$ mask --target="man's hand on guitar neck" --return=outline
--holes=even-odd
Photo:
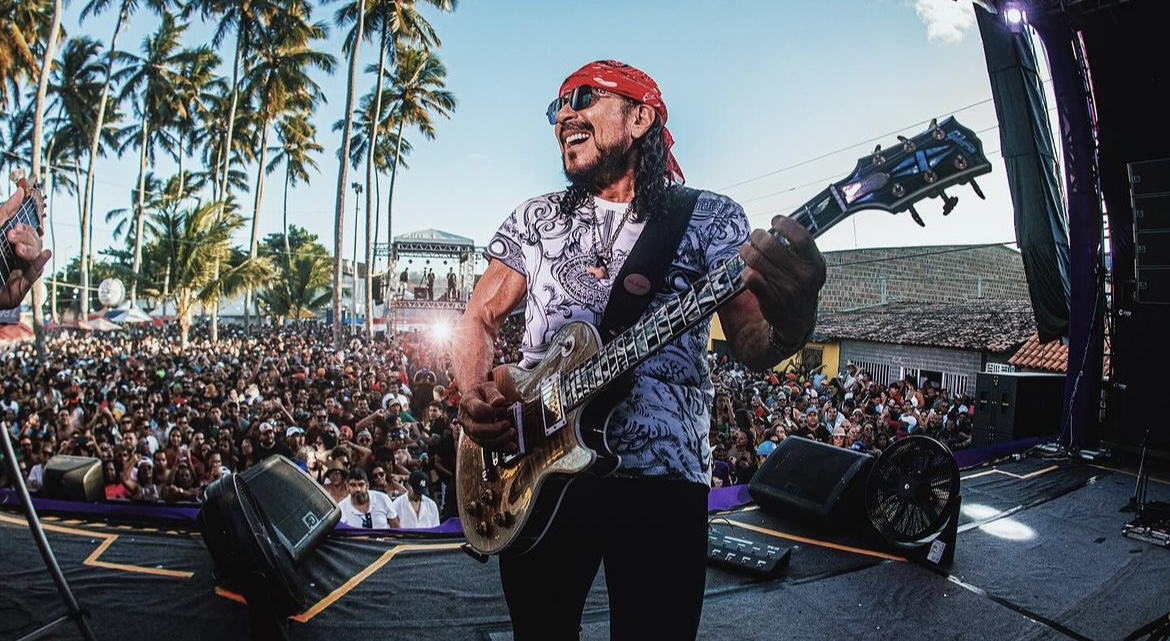
[[[798,350],[815,326],[819,293],[826,280],[826,264],[809,231],[794,219],[786,216],[777,216],[772,219],[772,230],[755,229],[740,251],[746,267],[742,274],[744,283],[757,299],[762,316],[785,344],[793,344]]]
[[[460,401],[458,418],[466,434],[483,448],[506,453],[515,453],[518,449],[517,431],[513,421],[509,403],[492,380],[475,385],[464,391]]]
[[[43,249],[41,237],[33,227],[23,223],[17,223],[7,231],[6,238],[12,249],[12,253],[18,260],[17,265],[11,265],[9,275],[0,292],[0,309],[13,309],[20,305],[23,300],[41,274],[51,255],[51,251]],[[18,187],[12,197],[0,207],[0,225],[9,220],[19,209],[25,195],[23,189]]]

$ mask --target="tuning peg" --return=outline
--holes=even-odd
[[[912,140],[903,136],[899,135],[897,138],[901,144],[902,148],[905,153],[912,153],[916,148],[916,147]]]
[[[944,203],[942,214],[945,216],[952,212],[958,202],[958,198],[949,196],[945,192],[940,193]]]
[[[973,178],[969,181],[973,189],[979,198],[986,200],[985,196],[981,189]]]
[[[914,221],[921,227],[925,227],[925,224],[913,205],[909,205],[909,211]]]

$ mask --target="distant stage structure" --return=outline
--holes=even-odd
[[[390,269],[383,284],[383,315],[388,326],[394,331],[423,330],[446,325],[453,325],[463,313],[468,298],[482,269],[482,248],[477,248],[471,239],[435,229],[427,229],[395,236],[391,249]]]

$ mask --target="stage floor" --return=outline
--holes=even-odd
[[[713,516],[711,532],[791,548],[788,565],[777,577],[761,579],[711,564],[700,634],[700,639],[915,639],[1113,640],[1158,638],[1142,630],[1170,615],[1170,547],[1123,535],[1123,527],[1134,518],[1135,475],[1127,469],[1032,453],[1021,460],[967,469],[961,473],[962,508],[952,563],[944,567],[919,558],[922,548],[898,548],[869,537],[824,529],[803,517],[750,503]],[[290,640],[366,641],[372,638],[502,641],[512,638],[493,560],[481,564],[460,550],[458,536],[329,536],[298,570],[311,606],[289,624]],[[41,519],[55,556],[98,639],[135,639],[249,641],[247,610],[237,595],[215,587],[210,558],[196,529],[170,524],[155,528],[46,515]],[[4,588],[0,593],[0,641],[22,639],[67,612],[19,509],[9,505],[0,514],[0,543],[4,550]],[[600,641],[608,638],[604,580],[600,576],[587,604],[582,639]],[[1157,476],[1148,483],[1147,501],[1170,502],[1170,485]],[[82,639],[75,624],[54,625],[46,639]]]

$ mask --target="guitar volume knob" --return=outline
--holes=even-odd
[[[473,500],[469,500],[464,505],[465,511],[469,514],[478,514],[480,510],[480,504]]]
[[[486,537],[490,534],[491,530],[489,523],[486,521],[478,521],[475,527],[476,533],[481,536]]]
[[[507,512],[498,512],[492,515],[492,520],[494,524],[500,527],[508,527],[513,521],[511,513]]]
[[[480,494],[480,498],[483,503],[489,505],[495,503],[495,494],[493,490],[489,488],[484,488]]]

